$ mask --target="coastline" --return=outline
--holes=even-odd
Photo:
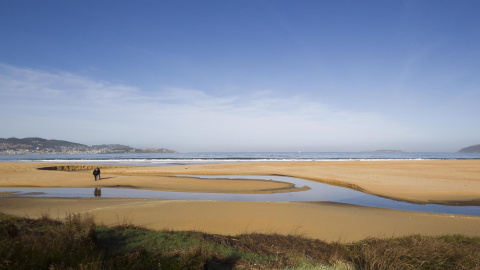
[[[288,234],[298,234],[329,241],[349,242],[371,237],[388,237],[415,234],[431,235],[448,234],[464,234],[470,236],[480,236],[480,217],[442,214],[433,214],[382,209],[324,202],[242,202],[104,198],[41,198],[0,196],[0,211],[7,214],[36,217],[46,212],[61,218],[67,213],[93,213],[98,221],[110,225],[129,219],[133,224],[153,229],[198,230],[214,233],[233,235],[248,232],[258,232]],[[216,190],[221,193],[226,191],[257,192],[262,189],[286,188],[285,183],[243,180],[233,184],[231,179],[223,184],[218,180],[202,182],[192,179],[185,179],[183,183],[175,182],[171,176],[177,174],[200,175],[284,175],[340,185],[358,187],[369,193],[387,197],[426,202],[436,201],[463,202],[480,199],[480,160],[443,161],[336,162],[293,162],[217,164],[147,167],[125,166],[101,166],[104,180],[95,182],[89,170],[58,171],[50,170],[37,170],[38,167],[62,166],[62,164],[28,163],[0,163],[0,187],[17,186],[73,187],[77,186],[94,187],[103,185],[134,186],[141,189],[161,189],[169,186],[185,190],[189,188],[197,193],[199,188],[209,191]],[[192,189],[192,180],[199,184]],[[64,166],[78,166],[70,164]],[[98,165],[84,165],[94,167]]]

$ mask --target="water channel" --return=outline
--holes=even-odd
[[[289,202],[297,201],[306,202],[331,202],[348,204],[362,206],[402,210],[421,212],[456,214],[480,216],[480,206],[451,206],[435,204],[419,204],[397,201],[364,193],[350,189],[292,177],[280,176],[253,176],[231,175],[225,175],[221,176],[189,176],[204,179],[260,179],[268,181],[271,180],[292,183],[297,187],[309,186],[310,190],[297,192],[266,194],[241,194],[219,193],[201,193],[156,191],[135,189],[101,188],[100,195],[98,189],[90,188],[0,188],[0,192],[5,194],[0,196],[56,197],[78,198],[89,197],[103,197],[112,198],[116,197],[131,198],[143,198],[185,200],[230,201],[256,201]]]

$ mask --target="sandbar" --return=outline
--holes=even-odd
[[[100,166],[102,171],[101,178],[95,182],[92,170],[98,166],[86,165],[73,165],[51,164],[27,163],[0,163],[0,187],[11,188],[53,188],[57,187],[80,188],[124,188],[169,191],[182,192],[223,193],[260,194],[295,192],[301,191],[309,189],[308,187],[296,187],[291,183],[276,181],[268,181],[251,179],[203,179],[193,176],[176,177],[181,174],[177,172],[167,174],[152,172],[148,173],[143,171],[128,171],[130,167]],[[56,171],[52,168],[60,168]]]

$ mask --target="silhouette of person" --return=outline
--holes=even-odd
[[[95,169],[94,168],[93,173],[95,180],[96,181],[98,176],[99,176],[97,169]]]
[[[94,196],[97,197],[101,197],[101,188],[95,188],[94,192]]]
[[[101,173],[99,168],[97,167],[96,171],[97,169],[98,180],[102,179],[101,178]]]

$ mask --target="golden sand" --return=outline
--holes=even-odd
[[[296,202],[248,202],[192,201],[142,199],[82,198],[31,198],[13,197],[9,194],[0,195],[0,211],[7,214],[35,217],[49,211],[53,217],[63,217],[66,213],[87,212],[93,213],[98,221],[110,225],[128,222],[154,229],[199,230],[207,232],[232,235],[249,232],[258,232],[287,234],[292,233],[330,241],[353,241],[369,237],[388,237],[415,234],[431,235],[448,234],[461,234],[480,237],[480,217],[455,215],[420,213],[372,208],[330,203]],[[274,181],[240,180],[208,180],[185,177],[179,178],[171,177],[176,174],[207,175],[283,175],[296,177],[354,188],[368,193],[407,201],[476,204],[480,201],[480,161],[474,160],[456,161],[415,161],[295,162],[218,164],[187,166],[137,167],[116,167],[102,166],[102,179],[95,182],[89,166],[83,168],[89,170],[58,171],[37,169],[55,165],[49,164],[19,163],[0,163],[0,187],[124,187],[171,191],[237,193],[266,193],[296,191],[292,184]]]

